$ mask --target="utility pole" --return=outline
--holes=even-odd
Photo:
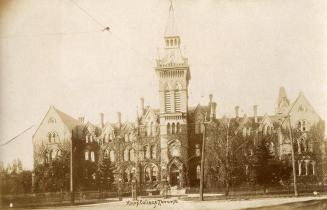
[[[74,193],[73,176],[73,160],[74,144],[74,134],[72,129],[71,145],[70,152],[70,192],[71,196],[70,197],[71,199],[70,202],[72,206],[74,203]]]
[[[206,125],[206,115],[203,123],[203,134],[202,143],[201,160],[201,166],[200,183],[200,200],[203,201],[204,199],[203,195],[204,181],[204,162],[205,146],[206,130],[205,123]]]
[[[297,188],[296,171],[294,150],[292,134],[291,124],[290,115],[286,116],[288,117],[289,127],[289,134],[291,145],[291,151],[292,161],[293,177],[294,193],[294,194],[297,198],[298,194]]]

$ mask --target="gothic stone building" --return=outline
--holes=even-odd
[[[92,189],[92,180],[97,180],[96,169],[96,163],[102,158],[109,158],[116,168],[115,173],[115,182],[120,180],[127,185],[134,177],[143,189],[159,187],[162,180],[167,180],[170,186],[177,186],[181,188],[198,185],[200,174],[200,163],[202,139],[202,125],[205,120],[218,124],[222,119],[216,119],[216,104],[210,95],[208,105],[191,107],[188,103],[189,94],[188,89],[191,74],[187,58],[181,54],[181,39],[176,30],[172,4],[169,10],[169,18],[164,37],[164,55],[156,61],[155,71],[158,79],[159,108],[152,108],[144,105],[144,99],[140,98],[136,119],[131,122],[121,122],[121,113],[117,113],[117,122],[104,123],[104,115],[100,112],[99,123],[84,122],[84,118],[76,119],[51,106],[33,137],[34,153],[34,165],[47,163],[61,156],[63,150],[69,150],[72,140],[78,149],[73,151],[76,158],[75,163],[83,166],[78,173],[87,180],[91,180],[91,185],[82,187],[82,189]],[[257,107],[254,105],[254,113],[249,116],[239,116],[237,107],[235,107],[235,116],[231,120],[238,123],[240,132],[244,138],[254,132],[261,132],[265,134],[277,129],[276,124],[286,115],[290,114],[292,127],[301,129],[304,133],[313,125],[319,123],[321,119],[301,92],[295,102],[291,103],[287,97],[284,88],[281,88],[277,102],[275,115],[257,116]],[[321,157],[322,151],[320,146],[321,142],[310,143],[310,139],[302,137],[296,140],[297,170],[299,176],[317,175],[317,154]],[[288,137],[279,132],[277,141],[271,143],[271,148],[278,159],[290,155],[290,142]],[[214,179],[210,177],[208,163],[205,168],[207,175],[205,181],[208,187],[215,186]],[[246,144],[242,150],[245,156],[252,154],[251,147],[254,141],[250,145]],[[251,168],[244,163],[244,170],[246,175]]]

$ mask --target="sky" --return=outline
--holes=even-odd
[[[32,136],[51,104],[74,117],[85,116],[86,120],[96,123],[99,119],[99,111],[105,114],[105,121],[116,122],[116,112],[121,111],[123,120],[135,120],[136,110],[140,97],[144,97],[146,105],[159,107],[158,82],[154,69],[156,58],[162,54],[163,36],[168,16],[169,0],[144,0],[132,1],[110,0],[0,0],[0,142],[6,142],[28,127],[34,126],[11,143],[0,148],[1,160],[7,163],[16,158],[20,158],[25,168],[32,169]],[[224,114],[233,115],[234,105],[239,105],[243,112],[252,115],[252,106],[257,104],[259,114],[273,114],[279,87],[284,86],[290,100],[294,100],[301,90],[323,120],[327,117],[326,81],[326,58],[327,1],[288,0],[174,0],[175,17],[184,55],[188,58],[192,77],[189,86],[189,105],[208,104],[208,94],[212,93],[217,104],[217,114],[219,118]],[[110,26],[110,32],[101,30]]]

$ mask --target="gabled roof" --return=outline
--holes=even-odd
[[[76,119],[65,113],[55,108],[54,109],[62,120],[65,125],[71,130],[76,127],[76,126],[80,124],[80,122]]]
[[[56,113],[67,128],[68,129],[71,131],[72,130],[78,125],[80,125],[80,122],[76,119],[65,113],[57,109],[52,105],[51,105],[48,110],[46,114],[44,116],[41,122],[38,127],[35,131],[33,135],[34,136],[36,134],[43,123],[46,117],[52,111]]]

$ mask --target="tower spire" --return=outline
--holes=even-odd
[[[175,17],[173,4],[172,0],[170,0],[169,12],[167,25],[166,26],[165,33],[165,37],[173,37],[178,36],[177,29],[175,22]]]

